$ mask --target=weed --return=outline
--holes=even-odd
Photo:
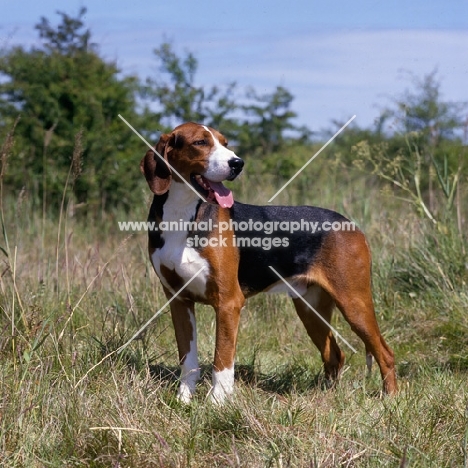
[[[184,406],[175,399],[178,371],[177,352],[169,314],[165,310],[118,355],[117,351],[167,302],[146,257],[146,236],[143,232],[129,238],[115,229],[116,220],[125,214],[108,215],[98,224],[71,216],[64,205],[59,235],[57,218],[35,211],[32,201],[24,197],[17,212],[18,201],[5,195],[1,202],[3,227],[0,286],[0,465],[12,467],[73,466],[165,467],[246,466],[361,466],[467,466],[468,416],[467,369],[468,304],[465,244],[455,223],[423,221],[417,211],[387,196],[378,185],[369,187],[354,172],[341,186],[320,184],[320,200],[305,180],[302,194],[292,190],[288,196],[305,198],[304,202],[343,209],[367,231],[374,258],[373,277],[379,325],[395,352],[401,393],[392,398],[381,398],[378,372],[366,377],[364,348],[338,313],[332,323],[359,351],[348,358],[345,373],[335,389],[324,388],[320,359],[286,296],[258,296],[248,301],[240,322],[235,397],[220,409],[207,401],[215,333],[213,311],[203,305],[197,309],[202,380],[192,405]],[[250,188],[244,177],[236,198],[243,201]],[[145,218],[143,196],[142,205],[132,216]],[[465,202],[467,193],[460,193],[459,206]],[[271,186],[264,186],[264,192],[274,193]]]

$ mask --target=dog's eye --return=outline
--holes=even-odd
[[[193,145],[197,146],[201,146],[206,145],[206,140],[204,139],[200,140],[198,140],[194,142],[193,141]]]

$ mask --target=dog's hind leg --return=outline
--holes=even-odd
[[[299,317],[304,325],[309,336],[320,352],[322,360],[324,364],[325,376],[328,382],[332,383],[338,378],[340,371],[343,366],[345,358],[336,341],[329,326],[334,306],[334,302],[330,295],[318,285],[310,285],[302,298],[315,309],[315,311],[310,308],[299,298],[292,299]],[[322,319],[316,314],[319,313]]]
[[[370,252],[364,236],[359,230],[354,232],[337,232],[331,242],[323,248],[325,261],[319,261],[314,267],[312,274],[322,286],[333,298],[337,306],[353,330],[365,344],[367,365],[370,365],[369,353],[374,357],[379,367],[383,381],[383,391],[393,395],[397,390],[394,355],[381,334],[375,314],[371,289],[371,265]]]
[[[366,352],[366,360],[368,371],[370,373],[373,355],[380,369],[383,382],[383,389],[385,393],[392,394],[397,391],[394,356],[393,352],[387,344],[380,332],[377,322],[371,295],[370,291],[365,291],[361,290],[339,290],[336,296],[337,305],[354,332],[360,337],[365,344]]]

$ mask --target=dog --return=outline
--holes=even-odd
[[[148,150],[139,165],[154,195],[147,220],[156,228],[148,230],[148,249],[151,262],[170,304],[181,369],[178,397],[182,402],[190,402],[200,375],[197,354],[197,339],[194,303],[211,304],[216,314],[216,339],[210,397],[214,403],[222,403],[234,391],[234,363],[240,313],[246,299],[260,292],[288,292],[309,336],[320,352],[327,381],[335,382],[346,360],[328,325],[335,305],[365,345],[367,365],[370,369],[373,356],[379,366],[385,394],[394,394],[397,390],[394,355],[382,336],[375,316],[371,288],[371,255],[365,236],[360,230],[333,229],[351,221],[333,211],[311,206],[257,206],[234,202],[232,192],[223,185],[223,181],[232,181],[243,171],[244,161],[229,149],[226,138],[214,128],[191,122],[178,126],[169,134],[162,134],[154,150]],[[315,233],[309,228],[316,225]]]

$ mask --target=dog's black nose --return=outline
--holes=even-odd
[[[241,172],[244,165],[244,161],[240,158],[233,158],[228,161],[228,164],[234,174],[237,175]]]

